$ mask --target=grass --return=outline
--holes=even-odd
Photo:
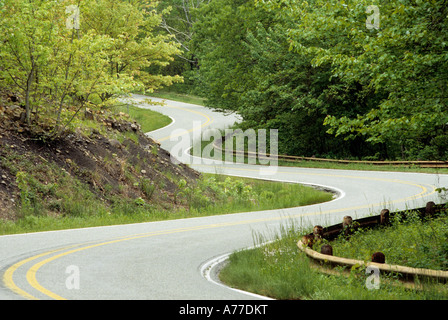
[[[143,132],[147,133],[164,127],[170,124],[173,121],[169,117],[154,111],[147,109],[145,109],[130,105],[116,107],[117,112],[122,112],[127,114],[134,120],[140,124]]]
[[[267,181],[255,179],[231,177],[219,175],[204,174],[204,178],[197,188],[186,191],[183,197],[190,202],[190,211],[198,215],[204,215],[230,213],[269,210],[288,208],[309,205],[329,201],[333,199],[333,194],[315,189],[311,187],[295,184]],[[212,192],[213,197],[207,198],[207,192]]]
[[[430,173],[433,174],[448,174],[448,168],[428,168],[420,167],[416,165],[377,165],[365,163],[344,164],[331,162],[326,162],[307,160],[296,161],[292,162],[279,160],[279,166],[285,166],[307,168],[333,169],[336,170],[349,170],[372,171],[404,172]]]
[[[319,272],[306,255],[297,248],[296,244],[301,235],[310,232],[294,226],[288,226],[282,228],[272,242],[264,244],[268,238],[258,234],[255,241],[258,246],[254,249],[238,251],[231,255],[228,263],[220,273],[220,279],[228,286],[282,300],[298,299],[305,300],[438,300],[446,300],[448,296],[448,291],[445,285],[422,283],[424,289],[406,288],[400,285],[396,277],[382,274],[380,276],[380,289],[369,290],[366,284],[368,276],[363,268],[354,268],[345,275],[329,275]]]
[[[0,234],[8,234],[55,230],[158,221],[242,212],[264,210],[299,206],[332,200],[332,194],[299,185],[220,176],[221,175],[207,175],[194,187],[188,185],[183,181],[179,181],[179,191],[176,195],[176,204],[179,209],[169,208],[163,209],[141,199],[127,199],[115,196],[104,201],[96,196],[84,183],[63,171],[53,163],[39,163],[30,156],[24,157],[11,152],[8,157],[3,158],[2,165],[15,174],[20,192],[20,206],[17,221],[0,221]]]

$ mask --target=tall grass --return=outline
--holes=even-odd
[[[299,185],[230,177],[225,177],[218,175],[205,175],[204,179],[195,186],[190,186],[180,181],[179,190],[176,201],[171,208],[162,208],[142,199],[126,199],[115,196],[105,201],[99,198],[84,183],[62,171],[53,164],[45,165],[46,177],[33,176],[30,172],[23,172],[18,169],[26,166],[35,173],[43,164],[35,166],[29,160],[16,156],[14,164],[8,161],[3,163],[15,169],[21,178],[20,184],[22,204],[18,209],[18,221],[0,221],[0,234],[6,234],[90,227],[155,221],[254,211],[300,206],[331,200],[334,195],[311,188]],[[146,192],[150,195],[153,190],[150,186],[145,186]],[[46,180],[50,183],[41,183]]]
[[[281,209],[309,205],[329,201],[333,199],[333,194],[315,189],[311,187],[297,184],[267,181],[247,178],[228,177],[219,175],[205,174],[203,179],[197,188],[187,191],[192,196],[187,196],[191,205],[189,209],[197,214],[216,214],[255,211]],[[208,191],[213,194],[213,198],[207,198]]]
[[[448,298],[448,291],[446,286],[427,283],[423,285],[423,290],[403,287],[394,276],[380,274],[380,288],[371,290],[366,285],[367,278],[370,274],[366,274],[364,268],[354,268],[344,273],[332,275],[323,273],[317,269],[315,264],[302,252],[297,247],[297,242],[303,234],[310,232],[309,228],[298,225],[294,226],[287,226],[280,229],[273,239],[262,235],[256,235],[255,239],[256,247],[252,249],[237,251],[230,256],[227,264],[220,272],[221,281],[232,287],[282,300],[296,299],[307,300],[432,300],[440,299],[444,300]]]
[[[369,260],[374,252],[380,251],[386,255],[386,263],[402,265],[418,268],[424,268],[440,270],[448,270],[448,216],[446,212],[434,219],[423,219],[416,213],[410,210],[405,221],[397,217],[393,219],[390,227],[370,230],[359,230],[348,239],[340,238],[332,242],[334,252],[339,256],[361,260]]]
[[[150,132],[169,125],[173,121],[169,117],[154,111],[147,109],[145,109],[130,105],[115,107],[116,111],[125,113],[129,115],[133,120],[139,123],[143,132]]]

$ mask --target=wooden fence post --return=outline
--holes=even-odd
[[[375,252],[372,256],[372,262],[379,263],[380,263],[384,264],[385,262],[385,255],[381,252]]]
[[[383,209],[380,214],[380,223],[381,225],[385,225],[389,224],[389,221],[390,213],[388,209]]]

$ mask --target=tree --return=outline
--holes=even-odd
[[[190,46],[199,60],[200,68],[197,75],[197,86],[201,88],[201,92],[208,100],[209,107],[228,110],[238,110],[240,94],[246,90],[252,83],[249,53],[245,43],[246,34],[248,30],[253,30],[257,22],[263,19],[253,8],[253,2],[246,0],[215,0],[204,6],[197,13],[198,18],[194,26],[194,35]]]
[[[332,77],[338,79],[347,88],[359,86],[358,95],[361,108],[355,108],[349,103],[345,114],[329,115],[325,121],[330,133],[350,139],[360,137],[371,143],[385,143],[401,152],[401,157],[436,158],[448,156],[441,147],[446,142],[448,117],[447,108],[447,76],[448,60],[446,54],[448,21],[447,17],[448,9],[446,0],[433,1],[405,0],[375,2],[380,23],[378,28],[370,28],[368,23],[373,13],[368,8],[373,3],[362,0],[337,1],[325,1],[317,0],[308,2],[270,1],[269,6],[281,8],[281,14],[296,20],[297,24],[289,33],[295,52],[307,52],[315,56],[312,62],[313,66],[332,65]]]
[[[447,68],[447,0],[422,1],[418,0],[375,1],[359,0],[311,0],[307,1],[283,0],[214,0],[198,9],[189,49],[198,57],[200,67],[196,74],[197,86],[202,90],[209,106],[217,109],[238,111],[244,119],[243,127],[279,128],[281,151],[298,155],[320,155],[325,156],[388,159],[442,159],[448,157]]]
[[[180,54],[179,45],[175,44],[171,36],[156,34],[155,30],[162,22],[162,15],[156,11],[157,3],[150,1],[133,0],[127,1],[97,0],[90,2],[83,11],[83,25],[85,29],[91,31],[99,36],[103,35],[112,40],[112,47],[105,51],[108,56],[108,71],[111,77],[117,79],[128,79],[128,83],[135,83],[135,87],[145,88],[149,92],[183,80],[179,75],[169,76],[158,74],[153,74],[148,70],[153,66],[166,66],[174,60],[174,56]],[[122,89],[116,86],[105,91],[101,97],[105,101],[115,95],[122,93]]]
[[[327,134],[323,122],[330,109],[336,115],[341,110],[339,94],[341,83],[332,77],[330,65],[313,66],[311,62],[314,56],[306,52],[295,52],[291,50],[291,42],[288,32],[296,27],[297,21],[290,16],[278,13],[278,8],[270,8],[263,4],[252,1],[218,0],[211,3],[200,10],[201,17],[196,24],[192,45],[200,60],[199,79],[208,101],[209,106],[220,109],[238,111],[244,119],[243,128],[279,129],[280,152],[296,155],[311,155],[356,156],[365,154],[369,146],[358,139],[351,141],[335,138]]]
[[[43,3],[37,8],[31,3],[27,1],[20,1],[16,2],[8,1],[3,1],[1,8],[1,22],[0,36],[3,40],[3,44],[0,52],[2,78],[6,85],[11,85],[21,91],[25,101],[26,115],[26,121],[29,125],[31,121],[32,101],[32,94],[35,93],[35,99],[38,99],[37,95],[41,93],[36,87],[38,71],[44,66],[44,61],[49,59],[50,51],[47,45],[48,42],[52,43],[55,34],[53,4],[49,3]]]
[[[190,41],[192,40],[194,31],[194,25],[197,19],[195,14],[199,8],[210,3],[211,0],[170,0],[163,3],[167,13],[163,15],[160,27],[174,37],[175,41],[181,46],[182,53],[177,56],[189,63],[192,68],[197,68],[199,62],[190,48]]]
[[[41,116],[54,125],[51,137],[58,136],[81,109],[88,105],[104,106],[114,98],[131,92],[140,88],[151,90],[180,81],[180,77],[168,77],[149,73],[144,70],[152,64],[166,65],[178,51],[177,46],[166,37],[152,35],[152,29],[161,21],[152,4],[145,1],[119,1],[101,0],[85,2],[69,0],[61,1],[35,0],[4,0],[0,10],[0,33],[4,44],[0,49],[0,85],[21,93],[26,112],[26,122],[29,126]],[[77,15],[78,10],[82,14],[79,28]],[[95,97],[100,97],[101,104],[95,103]]]

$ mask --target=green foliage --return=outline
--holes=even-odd
[[[352,235],[349,239],[342,238],[332,243],[334,253],[339,256],[369,261],[373,253],[379,251],[385,254],[387,263],[418,268],[424,268],[442,270],[448,270],[448,253],[446,244],[448,240],[448,219],[446,214],[434,219],[421,219],[416,212],[409,212],[405,220],[394,218],[390,227],[377,230],[360,230]]]
[[[198,18],[194,26],[194,35],[191,42],[191,47],[201,62],[196,85],[206,97],[210,106],[223,109],[238,110],[239,94],[248,88],[253,81],[249,67],[246,62],[249,61],[248,52],[244,45],[244,41],[246,30],[250,29],[261,17],[253,14],[251,1],[239,0],[215,0],[200,8],[197,14]]]
[[[140,185],[139,183],[141,189],[147,197],[148,200],[150,200],[156,190],[156,184],[152,181],[148,179],[144,178],[143,177],[140,181]]]
[[[354,158],[374,156],[380,159],[445,159],[448,116],[446,112],[448,61],[445,53],[447,44],[447,8],[444,1],[377,1],[373,3],[364,0],[332,1],[317,0],[309,2],[274,0],[269,1],[215,0],[199,9],[190,47],[199,58],[201,68],[196,73],[197,85],[207,99],[207,104],[214,108],[236,110],[244,117],[243,128],[274,128],[280,131],[280,152],[296,155]],[[379,7],[379,29],[367,27],[366,22],[372,13],[366,10],[371,4]]]
[[[353,267],[344,274],[342,268],[335,268],[342,274],[323,274],[310,259],[297,248],[297,239],[310,231],[293,225],[291,226],[284,226],[278,231],[274,231],[274,237],[257,234],[255,242],[256,248],[234,252],[229,258],[229,262],[220,272],[220,280],[232,287],[278,299],[323,300],[419,300],[429,299],[433,300],[440,299],[445,300],[448,294],[445,284],[435,285],[430,282],[421,281],[422,289],[408,288],[401,285],[394,275],[380,274],[380,286],[378,290],[369,290],[366,286],[368,275],[363,267]]]
[[[369,15],[365,10],[371,3],[363,0],[341,1],[317,1],[308,5],[280,1],[286,8],[280,13],[296,19],[297,24],[289,33],[294,51],[313,54],[312,66],[331,65],[332,77],[338,80],[346,88],[358,87],[355,93],[362,108],[355,113],[335,114],[330,112],[325,122],[330,133],[348,138],[361,137],[371,143],[386,143],[400,148],[402,157],[416,155],[430,159],[445,157],[445,151],[436,147],[429,152],[422,150],[438,135],[446,136],[446,125],[448,118],[446,111],[447,98],[446,94],[447,86],[446,76],[448,68],[448,60],[444,52],[447,44],[447,8],[444,1],[378,1],[374,3],[379,7],[380,29],[368,29],[365,22]],[[354,106],[350,103],[346,106],[352,111]],[[412,146],[416,150],[409,150]]]
[[[313,53],[291,51],[291,40],[288,34],[297,25],[297,21],[285,15],[277,14],[278,10],[270,10],[252,1],[219,0],[211,3],[200,10],[201,15],[195,26],[197,30],[193,38],[194,49],[201,61],[201,67],[198,73],[198,84],[204,91],[208,105],[214,108],[236,110],[242,115],[244,121],[241,125],[242,129],[252,128],[279,129],[279,151],[290,155],[355,157],[378,152],[378,148],[373,147],[359,139],[348,141],[330,136],[322,124],[329,113],[338,114],[344,111],[341,101],[347,104],[351,103],[354,108],[360,108],[350,102],[357,102],[352,98],[345,100],[337,96],[341,83],[331,77],[330,65],[312,66]],[[347,92],[345,98],[354,92]]]
[[[16,179],[17,185],[20,191],[20,197],[21,203],[23,210],[28,210],[31,206],[31,201],[34,197],[33,196],[31,192],[30,194],[30,188],[28,184],[28,175],[24,172],[21,171],[16,173]]]
[[[267,210],[279,208],[288,208],[306,205],[328,201],[332,199],[332,194],[316,190],[311,188],[296,184],[280,183],[274,183],[266,181],[260,181],[249,179],[241,179],[229,177],[213,176],[204,177],[196,186],[185,186],[183,195],[186,195],[190,205],[190,210],[196,210],[200,212],[207,211],[218,213],[223,211],[232,212],[236,212],[256,210]]]
[[[154,3],[146,1],[122,1],[100,0],[79,2],[74,0],[56,1],[18,1],[6,0],[1,3],[0,20],[0,36],[3,42],[0,48],[0,87],[19,94],[26,110],[26,122],[31,125],[42,117],[46,125],[54,128],[51,136],[58,136],[84,107],[103,107],[110,106],[118,96],[127,94],[135,90],[154,90],[181,80],[180,76],[167,76],[149,73],[147,69],[153,65],[166,66],[178,52],[177,46],[166,36],[154,35],[153,30],[161,21],[161,17],[156,11]],[[78,6],[80,13],[80,29],[73,29],[69,24],[73,6]]]
[[[136,199],[135,199],[134,203],[138,206],[144,206],[146,203],[144,199],[140,197]]]

